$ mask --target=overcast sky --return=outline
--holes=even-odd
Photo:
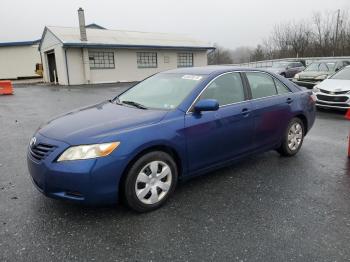
[[[80,6],[85,9],[86,23],[94,22],[110,29],[137,30],[142,31],[180,33],[193,36],[211,43],[217,43],[226,47],[233,48],[244,45],[255,46],[271,31],[273,26],[282,22],[307,19],[315,12],[335,11],[339,8],[350,10],[350,0],[259,0],[217,0],[213,1],[177,0],[62,0],[13,0],[9,1],[1,0],[0,33],[0,42],[40,39],[44,25],[71,26],[78,26],[77,10]]]

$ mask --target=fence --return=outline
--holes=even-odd
[[[341,60],[339,59],[345,60],[349,60],[350,62],[350,56],[340,56],[336,57],[309,57],[289,58],[279,59],[267,60],[252,62],[236,64],[232,64],[230,65],[244,67],[263,68],[272,67],[274,63],[285,61],[292,62],[301,62],[307,66],[308,65],[315,61],[323,60]]]

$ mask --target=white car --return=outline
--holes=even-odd
[[[314,86],[313,91],[317,97],[316,104],[317,107],[327,108],[346,109],[350,109],[350,65],[342,69],[320,83]]]

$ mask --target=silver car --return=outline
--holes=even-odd
[[[348,66],[334,74],[315,86],[314,85],[313,91],[317,97],[316,104],[317,107],[327,108],[346,109],[350,109],[350,66]]]

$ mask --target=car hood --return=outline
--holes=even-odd
[[[155,110],[146,110],[120,105],[107,101],[99,104],[75,110],[55,118],[51,120],[39,129],[38,132],[46,137],[62,141],[72,145],[79,144],[87,144],[98,143],[102,141],[107,137],[127,129],[130,129],[158,122],[166,115],[167,111]]]
[[[304,71],[300,73],[299,74],[299,78],[310,79],[314,78],[318,76],[324,75],[328,75],[332,74],[332,72],[326,71]]]
[[[316,86],[319,88],[327,91],[336,92],[350,91],[350,80],[345,80],[331,79],[327,79]]]

